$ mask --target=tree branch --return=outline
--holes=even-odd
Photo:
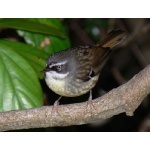
[[[90,123],[99,119],[104,119],[109,118],[120,113],[126,112],[127,115],[132,116],[135,109],[139,106],[142,101],[150,92],[150,66],[149,64],[146,68],[139,73],[126,83],[117,88],[112,90],[106,94],[101,97],[94,100],[93,99],[93,103],[95,107],[95,109],[90,109],[92,110],[87,109],[87,102],[74,104],[64,105],[60,105],[58,109],[59,113],[60,114],[53,115],[51,114],[52,108],[51,106],[45,106],[38,108],[23,110],[21,110],[5,112],[0,113],[0,131],[14,130],[21,129],[37,128],[46,127],[63,126],[76,125]]]

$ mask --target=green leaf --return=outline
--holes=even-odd
[[[33,46],[25,44],[18,42],[8,41],[4,40],[0,40],[0,43],[6,45],[7,45],[12,48],[11,49],[19,54],[26,59],[27,62],[32,66],[36,73],[39,78],[43,78],[44,76],[42,72],[41,74],[41,69],[42,71],[45,67],[47,57],[48,59],[48,54],[41,50],[33,47]]]
[[[42,90],[35,72],[28,62],[21,56],[14,51],[13,50],[10,46],[0,42],[0,92],[0,111],[7,111],[11,110],[20,109],[30,108],[37,107],[42,105],[42,99],[43,97]]]
[[[49,25],[51,24],[48,25],[42,24],[39,22],[34,21],[30,19],[31,20],[27,19],[21,19],[17,18],[17,19],[12,18],[9,18],[5,19],[0,19],[0,27],[6,27],[10,28],[23,30],[33,32],[44,34],[56,36],[61,38],[65,38],[65,34],[63,33],[58,29],[53,26]]]
[[[35,47],[42,49],[49,54],[51,54],[65,49],[70,47],[70,42],[69,37],[65,36],[67,37],[63,38],[64,39],[51,35],[44,35],[36,33],[27,32],[25,31],[21,31],[19,30],[18,32],[20,36],[24,37],[25,41],[29,44],[33,45]],[[41,22],[39,23],[46,25],[50,26],[49,25],[58,29],[64,34],[66,35],[66,31],[64,27],[59,19],[45,19],[41,18],[43,19],[31,19],[32,21],[36,21],[37,23]]]

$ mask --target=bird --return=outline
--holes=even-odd
[[[61,51],[53,54],[49,56],[46,62],[46,66],[44,70],[41,71],[45,74],[45,81],[47,85],[51,90],[59,95],[60,95],[59,99],[55,101],[54,106],[53,104],[55,110],[57,110],[57,107],[62,96],[67,97],[76,97],[84,94],[90,91],[90,95],[88,100],[88,104],[90,107],[93,106],[92,99],[92,89],[96,84],[99,78],[102,69],[112,54],[114,50],[114,47],[122,42],[127,36],[126,32],[119,29],[115,29],[117,30],[112,30],[108,35],[98,42],[96,44],[88,46],[89,45],[80,46],[67,49]]]

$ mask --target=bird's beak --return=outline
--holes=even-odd
[[[41,70],[41,73],[45,73],[51,70],[48,68],[44,68],[46,69]]]

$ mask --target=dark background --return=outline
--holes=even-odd
[[[112,89],[117,87],[126,82],[130,79],[141,70],[149,64],[150,60],[150,30],[149,32],[150,26],[150,19],[106,19],[92,19],[88,18],[86,19],[62,19],[65,25],[67,26],[72,46],[89,45],[94,43],[104,36],[110,31],[114,29],[122,29],[128,33],[128,39],[123,43],[116,48],[116,50],[103,69],[101,75],[97,84],[93,90],[93,99],[107,92]],[[64,127],[60,127],[50,128],[46,131],[150,131],[150,121],[149,117],[150,111],[149,95],[134,113],[134,116],[130,117],[124,113],[113,117],[104,121],[98,121],[92,124]],[[60,102],[62,104],[74,103],[81,102],[88,99],[89,93],[78,98],[62,98]],[[58,98],[58,95],[54,94],[54,100],[51,104]],[[51,95],[53,93],[49,93],[49,89],[45,86],[46,91]]]
[[[112,89],[117,87],[126,82],[130,79],[136,74],[149,64],[150,60],[150,19],[126,19],[128,18],[121,19],[117,18],[105,19],[100,19],[98,18],[94,19],[90,18],[82,19],[61,19],[67,30],[70,38],[72,47],[76,46],[85,45],[90,45],[95,43],[105,36],[109,32],[114,29],[120,29],[126,31],[129,37],[124,42],[117,46],[115,51],[110,59],[103,69],[101,75],[97,84],[93,90],[93,98],[96,98],[106,93]],[[150,121],[149,117],[150,111],[149,95],[138,108],[134,113],[134,116],[130,117],[123,113],[106,120],[102,122],[97,120],[97,122],[85,125],[74,126],[64,127],[56,127],[44,129],[40,129],[22,130],[20,131],[150,131]],[[45,105],[52,105],[59,96],[51,91],[46,85],[44,80],[41,80],[41,84],[44,92],[47,98],[43,101]],[[65,104],[82,102],[88,100],[89,93],[77,98],[67,98],[63,97],[60,102],[60,104]],[[14,30],[10,29],[1,32],[1,37],[13,36],[22,39],[18,37]]]

